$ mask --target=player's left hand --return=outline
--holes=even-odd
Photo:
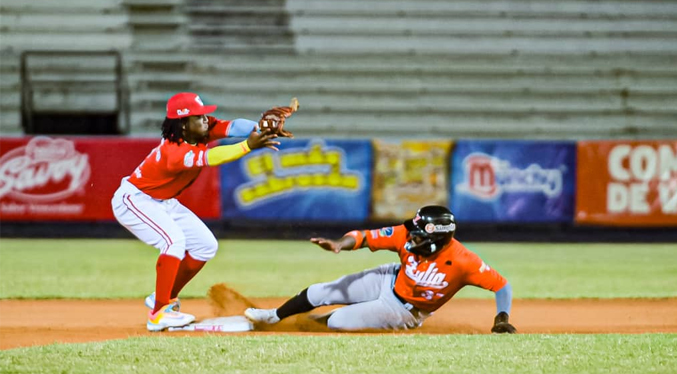
[[[275,133],[274,135],[270,129],[261,130],[263,131],[258,132],[254,128],[247,139],[247,144],[251,150],[262,148],[268,148],[277,151],[278,149],[276,146],[281,142],[273,140],[278,137]]]
[[[513,334],[517,332],[516,328],[508,322],[510,316],[505,312],[500,312],[495,318],[493,327],[490,332],[498,334],[504,333]]]
[[[273,133],[281,137],[286,137],[293,138],[293,134],[290,132],[284,129],[285,120],[298,110],[299,106],[299,102],[295,97],[291,101],[290,106],[284,107],[274,107],[264,112],[261,117],[258,123],[260,130],[269,129]]]
[[[341,245],[337,242],[329,239],[321,238],[311,238],[310,241],[315,244],[328,251],[331,251],[335,253],[339,253],[341,250]]]

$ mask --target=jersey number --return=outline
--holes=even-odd
[[[440,298],[444,296],[444,294],[440,293],[436,293],[430,290],[427,290],[421,293],[421,297],[425,298],[427,300],[433,300],[433,298]]]

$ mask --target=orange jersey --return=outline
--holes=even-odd
[[[506,285],[507,280],[496,271],[485,264],[478,255],[468,249],[455,239],[440,251],[428,257],[424,257],[407,251],[404,247],[409,233],[403,225],[373,230],[368,230],[366,238],[368,246],[372,251],[383,250],[389,250],[398,253],[402,265],[396,279],[394,289],[397,294],[411,304],[424,311],[431,312],[436,310],[448,301],[462,288],[467,285],[472,285],[496,292]]]
[[[162,200],[176,197],[196,180],[204,166],[208,166],[207,161],[207,142],[227,137],[231,122],[217,119],[209,116],[209,134],[205,143],[199,143],[194,145],[183,142],[179,144],[163,139],[158,147],[154,148],[141,164],[135,170],[129,177],[129,182],[151,197]]]

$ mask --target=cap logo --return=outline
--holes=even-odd
[[[178,115],[186,115],[190,113],[190,110],[186,108],[182,109],[178,109],[177,112]]]
[[[194,100],[201,106],[205,106],[204,105],[200,97],[198,96],[196,96]]]

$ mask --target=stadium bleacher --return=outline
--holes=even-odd
[[[301,100],[301,111],[292,121],[296,136],[434,138],[438,137],[565,138],[649,138],[673,136],[677,129],[677,3],[633,0],[583,1],[525,1],[359,0],[340,1],[318,0],[106,0],[102,1],[66,0],[62,2],[5,0],[1,5],[0,66],[2,95],[0,133],[20,133],[18,57],[23,50],[118,50],[123,54],[126,83],[130,90],[132,134],[156,134],[166,100],[174,92],[189,90],[199,92],[206,101],[220,105],[220,116],[256,118],[267,107],[286,104],[293,95]],[[79,74],[96,74],[97,65],[73,66]]]

